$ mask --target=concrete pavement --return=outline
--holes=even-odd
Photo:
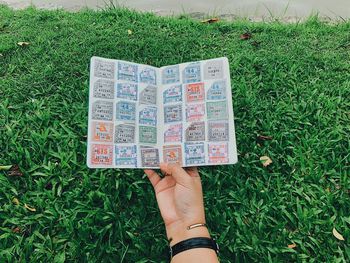
[[[204,15],[225,17],[229,18],[237,16],[241,17],[258,18],[264,18],[269,19],[271,16],[281,18],[302,18],[317,12],[323,17],[331,19],[350,19],[350,0],[260,0],[203,0],[199,1],[177,0],[58,0],[54,1],[50,0],[0,0],[0,3],[4,3],[14,8],[24,8],[32,4],[39,8],[53,9],[62,8],[75,11],[85,7],[96,9],[105,7],[107,3],[111,1],[116,5],[124,6],[141,11],[151,11],[161,15],[167,15],[188,14],[199,17]]]

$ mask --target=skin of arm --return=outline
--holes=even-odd
[[[144,170],[153,186],[160,211],[165,224],[167,236],[171,247],[181,241],[195,237],[210,237],[209,230],[205,227],[199,227],[187,230],[188,226],[199,223],[205,223],[205,217],[202,188],[201,180],[198,171],[196,167],[192,167],[185,170],[179,164],[165,164],[163,163],[159,165],[161,170],[166,177],[162,178],[153,170]],[[174,256],[171,263],[192,262],[208,263],[219,262],[215,250],[204,248],[195,248],[180,253]]]

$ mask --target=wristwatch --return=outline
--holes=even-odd
[[[170,259],[171,259],[177,254],[190,249],[199,248],[204,248],[213,249],[218,255],[219,251],[219,247],[215,240],[211,238],[201,237],[197,237],[195,238],[191,238],[180,242],[171,247],[170,248]]]

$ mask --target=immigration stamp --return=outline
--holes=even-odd
[[[204,143],[202,142],[200,143],[185,143],[185,159],[186,165],[195,165],[204,164],[205,162],[205,154]]]
[[[203,121],[201,122],[195,122],[191,123],[189,127],[186,130],[186,141],[205,141],[205,122]]]
[[[207,93],[207,99],[210,100],[222,100],[226,99],[226,81],[222,80],[223,81],[217,81],[212,84]]]
[[[92,107],[92,119],[98,120],[102,120],[111,121],[113,118],[113,102],[107,101],[99,101],[101,100],[93,102]]]
[[[123,62],[118,62],[118,79],[121,80],[136,82],[138,82],[138,66],[134,64]]]
[[[113,159],[113,145],[93,144],[91,146],[91,164],[96,165],[112,165]]]
[[[154,86],[147,86],[145,89],[140,92],[140,103],[143,104],[156,104],[157,102],[157,88]]]
[[[213,102],[207,102],[207,115],[208,119],[213,120],[217,120],[226,119],[228,118],[227,103],[226,101],[217,101]]]
[[[180,76],[179,65],[173,65],[175,66],[170,66],[163,68],[162,73],[162,84],[170,84],[175,83],[180,81]]]
[[[115,64],[114,62],[97,59],[95,59],[94,66],[94,76],[96,77],[103,78],[114,79],[115,69]]]
[[[157,142],[157,129],[156,127],[144,126],[139,126],[139,142],[142,143],[147,143],[156,144]]]
[[[186,120],[189,121],[198,121],[202,120],[205,114],[205,104],[203,103],[199,103],[201,104],[188,104],[186,107]]]
[[[209,163],[213,164],[224,163],[228,163],[228,143],[209,143],[208,146],[208,151]]]
[[[150,125],[155,126],[157,125],[157,107],[147,106],[139,112],[139,123],[142,124]]]
[[[108,99],[113,99],[114,97],[114,82],[110,80],[104,79],[99,79],[93,83],[93,97],[97,98]]]
[[[100,122],[92,122],[92,141],[101,142],[112,142],[113,138],[113,125],[112,123]]]
[[[134,125],[124,124],[119,124],[121,125],[116,125],[115,130],[115,143],[134,143],[135,141],[135,127]]]
[[[170,145],[168,146],[163,146],[163,159],[165,163],[177,163],[181,165],[182,167],[182,149],[181,145]]]
[[[205,97],[204,84],[205,83],[194,83],[192,84],[187,84],[186,87],[186,101],[189,102],[203,101]]]
[[[137,167],[137,148],[135,145],[131,146],[124,146],[116,145],[115,148],[115,161],[116,165],[120,166],[124,166]]]
[[[130,100],[137,101],[138,93],[138,88],[137,84],[123,83],[118,83],[117,86],[117,98],[126,99]]]
[[[211,141],[228,141],[229,139],[229,123],[224,121],[225,122],[215,121],[209,121],[208,124],[208,140]]]
[[[149,147],[141,147],[140,151],[141,153],[141,157],[142,167],[159,167],[159,153],[158,149]]]
[[[207,79],[222,79],[223,77],[223,69],[224,69],[222,60],[212,60],[214,61],[209,61],[204,64],[204,78]]]
[[[181,84],[179,85],[175,85],[168,88],[163,92],[163,103],[165,104],[171,102],[181,102],[182,100],[182,86]]]
[[[120,101],[116,103],[116,119],[118,120],[131,121],[135,121],[136,109],[136,103],[132,102],[122,101]]]
[[[188,66],[187,65],[183,71],[183,82],[185,83],[189,83],[200,82],[201,80],[201,70],[200,63],[190,63]]]
[[[140,82],[150,84],[156,85],[156,70],[152,68],[144,68],[140,73]]]
[[[165,129],[164,136],[164,142],[182,142],[182,135],[183,125],[181,124],[170,124],[166,130]]]
[[[164,108],[164,122],[167,123],[173,122],[182,121],[182,104],[176,104],[178,105],[174,105],[166,106]]]

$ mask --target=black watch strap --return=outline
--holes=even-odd
[[[199,248],[204,248],[213,249],[217,254],[219,251],[219,247],[215,240],[210,238],[202,237],[195,237],[197,238],[193,238],[182,241],[176,244],[170,248],[170,258],[174,257],[177,254],[190,249]]]

